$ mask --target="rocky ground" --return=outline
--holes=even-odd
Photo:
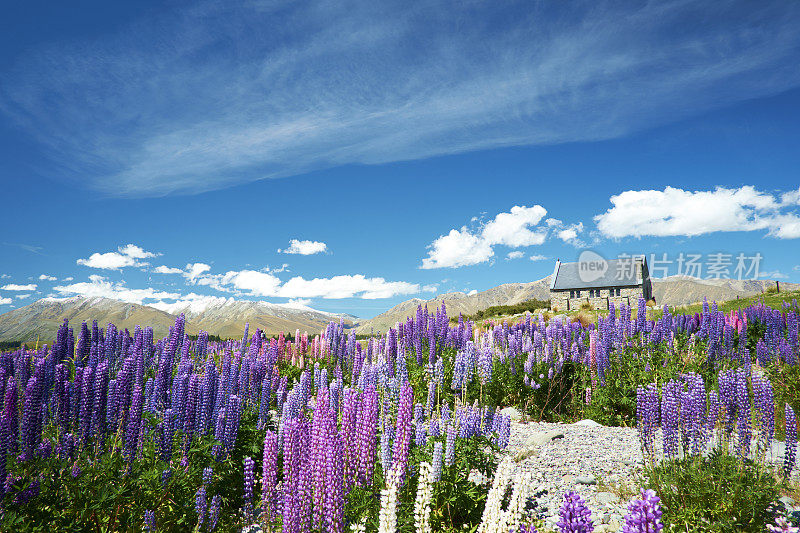
[[[643,463],[638,434],[636,428],[606,427],[588,419],[573,424],[551,423],[520,423],[518,413],[509,411],[513,421],[509,446],[505,452],[515,460],[515,480],[531,476],[532,486],[527,508],[532,518],[542,518],[550,529],[554,530],[564,493],[571,490],[578,492],[591,508],[596,533],[621,531],[628,502],[640,489],[640,474]],[[775,442],[768,459],[780,464],[783,459],[783,443]],[[787,497],[781,502],[791,511],[800,511],[800,507]],[[656,454],[660,456],[660,433],[656,438]]]

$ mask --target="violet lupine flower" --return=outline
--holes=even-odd
[[[218,521],[221,503],[221,496],[217,493],[212,499],[210,507],[209,516],[209,528],[212,532],[215,529]]]
[[[198,530],[202,528],[202,525],[204,521],[207,507],[206,488],[203,484],[197,491],[195,497],[196,502],[195,505],[195,510],[198,516],[197,526]]]
[[[775,405],[773,388],[768,378],[757,373],[753,373],[751,381],[753,386],[754,401],[759,417],[760,439],[760,447],[764,450],[770,450],[774,434],[775,423],[774,418]]]
[[[211,483],[213,476],[213,468],[209,467],[207,467],[203,469],[202,480],[203,486],[207,486]]]
[[[651,384],[646,387],[642,386],[637,388],[637,415],[640,440],[646,454],[651,458],[654,456],[654,447],[655,431],[659,423],[659,392],[656,384]]]
[[[672,380],[664,384],[662,391],[661,409],[662,417],[662,433],[664,454],[668,458],[672,458],[677,457],[679,437],[678,431],[679,419],[679,401],[682,385],[677,380]]]
[[[455,450],[456,427],[450,423],[447,427],[446,434],[445,462],[445,466],[451,466],[454,460]]]
[[[443,446],[441,442],[435,442],[434,445],[433,455],[432,470],[432,477],[433,481],[439,481],[441,478],[442,469],[443,453]]]
[[[509,533],[537,533],[537,530],[534,524],[528,524],[527,526],[522,524],[519,524],[517,531],[514,531],[512,527]]]
[[[594,526],[591,517],[591,511],[586,505],[584,500],[573,490],[564,494],[564,500],[559,510],[559,514],[560,520],[556,523],[562,533],[590,533],[594,531]]]
[[[642,490],[640,498],[632,501],[628,506],[629,511],[625,518],[625,524],[622,529],[623,533],[659,533],[664,527],[660,520],[662,513],[660,506],[660,498],[658,498],[653,490]]]
[[[797,423],[796,416],[791,406],[787,403],[785,407],[786,435],[784,469],[784,475],[788,480],[795,465],[797,442]]]
[[[145,530],[149,533],[155,533],[155,520],[154,511],[149,509],[144,511],[144,526]]]
[[[244,480],[244,487],[243,498],[245,505],[248,520],[251,518],[252,512],[253,490],[254,486],[254,462],[252,458],[248,456],[243,460],[244,468],[243,476]]]

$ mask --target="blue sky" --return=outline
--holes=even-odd
[[[552,273],[554,259],[573,260],[588,247],[608,257],[634,252],[669,261],[656,274],[676,274],[679,257],[700,254],[701,276],[735,274],[736,257],[761,257],[750,275],[800,282],[800,135],[799,4],[787,2],[669,2],[308,2],[254,1],[117,5],[113,3],[29,3],[7,6],[0,33],[0,173],[5,217],[0,232],[0,313],[46,296],[102,295],[170,309],[191,301],[199,307],[216,298],[251,298],[370,317],[407,298],[491,288],[501,283],[532,281]]]

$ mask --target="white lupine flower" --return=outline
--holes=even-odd
[[[529,474],[520,477],[515,480],[511,498],[509,502],[507,510],[503,512],[496,525],[496,531],[505,532],[517,527],[521,521],[525,505],[528,495],[528,490],[532,483]]]
[[[432,498],[432,465],[426,461],[419,464],[419,473],[417,493],[414,510],[416,531],[419,533],[431,533],[430,514],[430,505]]]
[[[363,517],[361,521],[352,523],[349,530],[353,533],[366,533],[366,517]]]
[[[499,523],[503,516],[502,503],[509,482],[514,469],[514,463],[510,457],[506,457],[499,465],[495,474],[492,486],[487,496],[483,515],[477,533],[500,533]],[[507,533],[507,530],[502,532]]]
[[[395,533],[396,529],[397,493],[398,493],[399,481],[396,469],[392,468],[390,472],[387,481],[386,489],[382,490],[381,505],[379,516],[379,524],[378,533]]]

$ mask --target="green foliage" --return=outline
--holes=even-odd
[[[747,460],[743,462],[717,448],[706,458],[694,457],[665,461],[652,467],[645,468],[646,487],[654,489],[662,501],[664,531],[740,532],[761,532],[770,518],[768,506],[779,498],[781,487],[773,474],[760,464]]]
[[[538,300],[535,299],[511,305],[507,305],[491,306],[483,310],[479,310],[475,314],[463,317],[474,321],[488,318],[521,314],[527,312],[533,312],[537,310],[550,308],[550,300]]]

